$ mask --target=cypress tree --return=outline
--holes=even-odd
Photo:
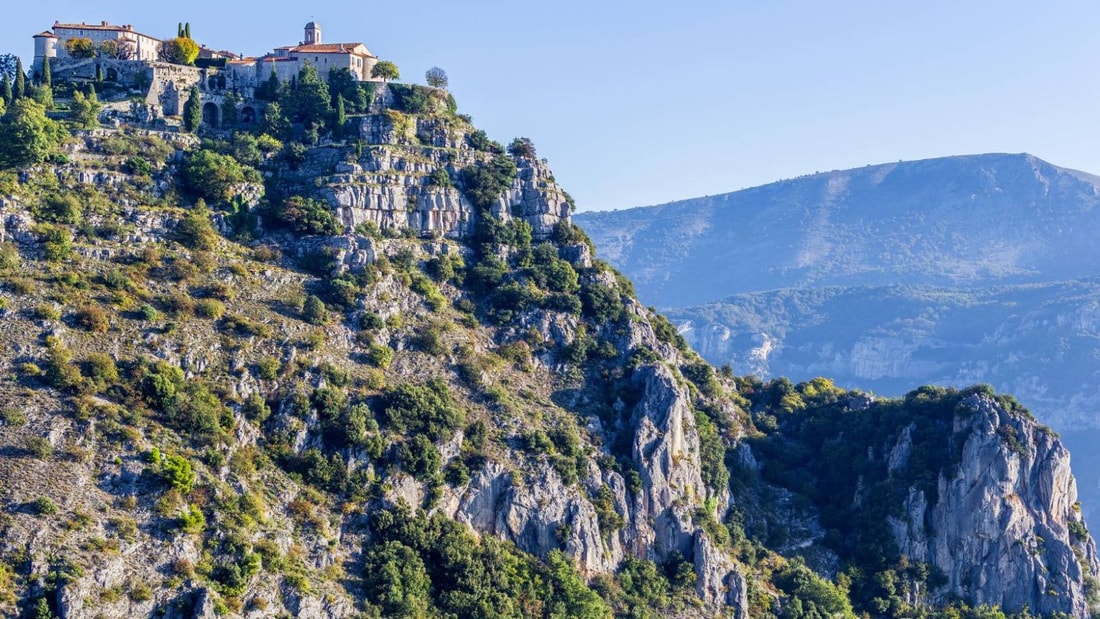
[[[184,38],[191,38],[190,22],[187,22],[184,27]]]
[[[257,97],[268,101],[275,101],[278,99],[281,83],[273,66],[268,78],[259,88],[257,93]]]
[[[342,94],[338,94],[336,99],[333,128],[333,136],[338,139],[342,139],[344,136],[347,119],[345,108],[345,103]]]
[[[47,57],[43,59],[42,76],[41,80],[43,85],[48,87],[52,87],[52,75],[50,59]]]
[[[0,72],[0,96],[4,101],[6,103],[10,103],[13,98],[12,86],[6,75]]]
[[[95,83],[102,83],[103,79],[103,73],[101,65],[97,64],[95,74]]]
[[[201,96],[197,87],[193,86],[190,91],[189,97],[184,106],[183,113],[183,118],[184,126],[187,131],[193,132],[198,128],[202,121],[202,111]]]
[[[178,22],[177,29],[177,37],[179,38],[184,36],[183,22]]]
[[[25,75],[21,59],[17,59],[16,72],[13,88],[13,100],[25,97],[26,92]]]

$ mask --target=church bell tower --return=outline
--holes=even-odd
[[[304,44],[309,45],[318,44],[322,44],[322,31],[320,26],[318,23],[311,21],[305,27],[305,33]]]

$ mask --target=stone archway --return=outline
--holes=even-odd
[[[202,112],[202,122],[207,125],[214,128],[218,128],[219,111],[218,106],[212,102],[208,102],[203,105]]]
[[[256,112],[254,108],[250,106],[245,106],[241,111],[241,122],[244,124],[253,124],[256,120]]]
[[[113,68],[108,68],[106,71],[106,75],[105,77],[106,81],[111,82],[118,82],[118,73],[117,69]]]

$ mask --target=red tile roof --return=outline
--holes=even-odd
[[[160,40],[150,36],[138,33],[134,30],[132,25],[112,25],[105,21],[98,24],[66,24],[55,21],[53,29],[85,30],[108,31],[127,32],[131,32],[150,39]]]
[[[370,55],[369,50],[361,43],[338,43],[336,44],[311,44],[294,46],[289,48],[284,48],[295,52],[304,53],[317,53],[328,54],[332,53],[351,54],[366,56]],[[362,51],[358,51],[360,47]]]
[[[44,32],[38,34],[33,37],[34,38],[60,38],[48,31],[44,31]]]

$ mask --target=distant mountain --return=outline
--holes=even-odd
[[[1030,155],[989,154],[896,163],[812,175],[727,194],[622,211],[581,213],[575,218],[595,242],[603,257],[632,277],[642,300],[661,306],[686,306],[718,300],[732,294],[791,287],[893,285],[976,286],[1064,280],[1093,275],[1100,260],[1096,232],[1100,227],[1100,177],[1058,167]]]

